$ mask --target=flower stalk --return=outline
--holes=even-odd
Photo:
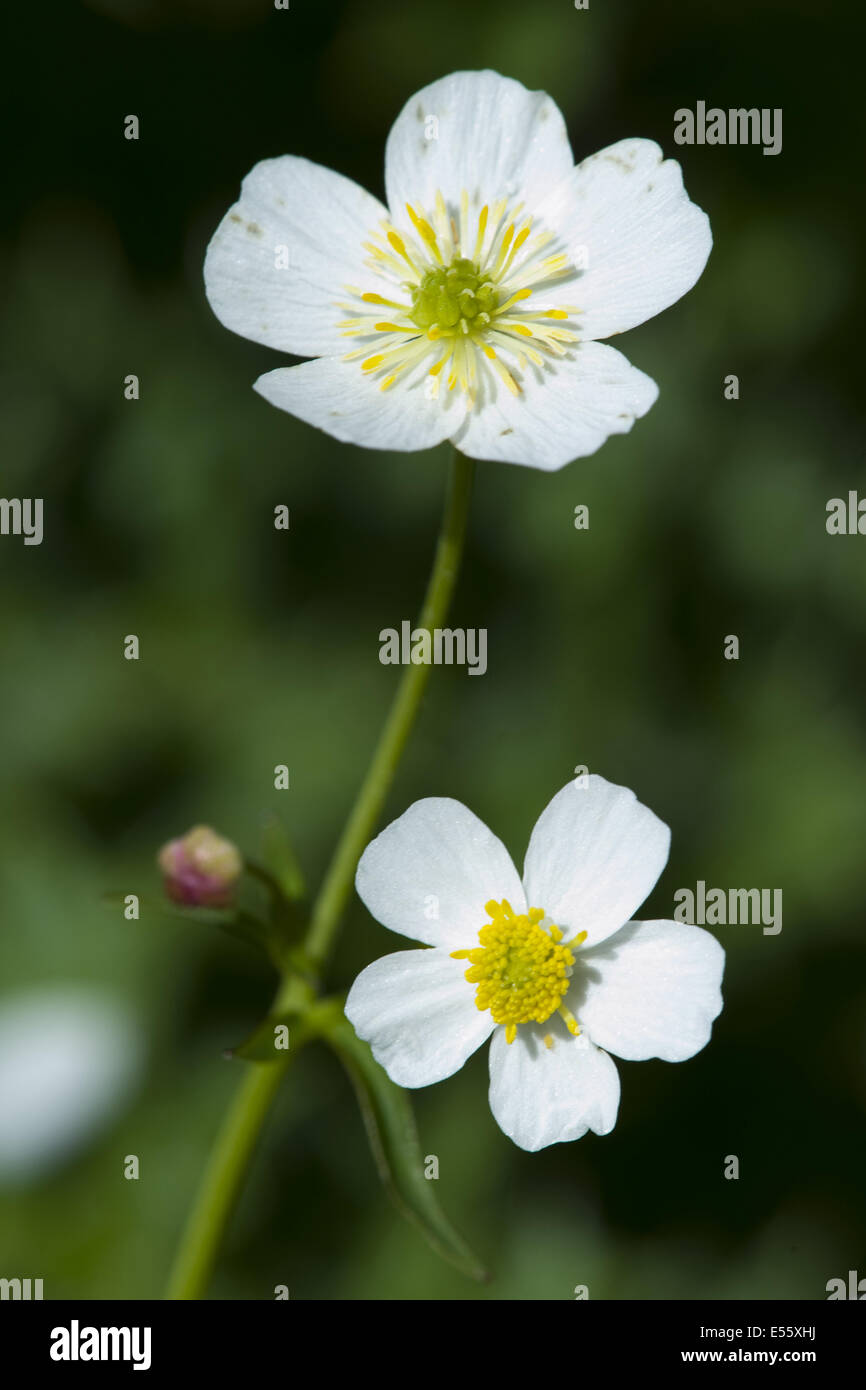
[[[265,1063],[252,1063],[231,1102],[215,1142],[175,1258],[166,1293],[168,1300],[195,1300],[204,1296],[224,1233],[233,1212],[261,1132],[279,1086],[300,1044],[324,1032],[340,1012],[332,1001],[314,1001],[301,1016],[301,1027],[293,1036],[293,1051]],[[313,907],[303,954],[317,982],[329,957],[352,887],[358,860],[376,827],[430,676],[429,665],[410,665],[404,670],[377,745]],[[453,449],[444,512],[430,576],[417,627],[431,630],[443,624],[454,592],[465,539],[475,462]],[[288,969],[283,975],[271,1011],[276,1016],[297,1004],[298,978]]]

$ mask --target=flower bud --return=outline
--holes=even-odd
[[[159,852],[158,863],[163,873],[165,890],[169,898],[184,905],[218,907],[228,905],[232,899],[235,885],[243,869],[243,861],[237,847],[207,826],[196,826],[181,838],[169,841]]]

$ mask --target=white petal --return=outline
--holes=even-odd
[[[549,802],[532,831],[524,868],[524,882],[529,906],[543,908],[569,937],[584,929],[588,934],[586,947],[596,944],[629,921],[635,909],[644,901],[664,868],[669,853],[670,833],[668,827],[636,798],[633,792],[592,774],[583,786],[570,783]]]
[[[602,343],[578,343],[568,355],[538,369],[529,363],[523,373],[507,363],[521,390],[515,397],[492,372],[487,361],[481,358],[483,386],[476,409],[468,413],[463,427],[453,437],[455,445],[470,457],[522,464],[549,471],[559,469],[571,460],[593,454],[611,434],[628,432],[636,419],[646,414],[658,396],[658,388],[651,378],[631,365],[623,355]]]
[[[462,419],[462,403],[454,400],[457,393],[451,393],[451,401],[444,403],[427,399],[421,382],[397,383],[387,391],[380,390],[381,382],[363,373],[357,361],[349,363],[332,358],[319,358],[294,367],[277,369],[263,375],[255,383],[255,390],[271,403],[342,441],[368,448],[401,451],[415,451],[435,446],[451,434],[458,418]]]
[[[538,209],[539,220],[544,219],[562,238],[573,262],[587,267],[574,279],[562,282],[550,293],[539,293],[539,307],[573,304],[581,310],[577,318],[582,339],[604,338],[634,327],[670,306],[694,285],[705,267],[713,241],[707,215],[690,201],[683,187],[681,168],[673,159],[664,161],[661,149],[650,140],[630,139],[618,143],[583,161]]]
[[[646,921],[629,923],[594,950],[581,950],[567,1002],[595,1043],[627,1061],[656,1057],[670,1062],[686,1060],[704,1047],[710,1039],[712,1023],[723,1007],[720,990],[725,954],[717,939],[699,927],[667,920]]]
[[[504,846],[471,811],[455,799],[429,798],[418,801],[370,843],[361,858],[356,875],[356,890],[374,918],[386,927],[412,939],[453,950],[478,947],[478,932],[488,919],[484,909],[487,901],[507,899],[517,913],[525,912],[526,904],[519,876]]]
[[[495,1119],[506,1135],[521,1148],[533,1152],[555,1143],[579,1139],[589,1130],[601,1135],[609,1133],[615,1125],[621,1090],[616,1066],[607,1054],[594,1046],[585,1035],[573,1037],[558,1018],[541,1025],[520,1025],[515,1042],[507,1044],[504,1027],[497,1028],[490,1046],[490,1106]],[[549,1049],[543,1040],[545,1033],[554,1039]]]
[[[491,71],[454,73],[422,89],[407,102],[391,130],[386,147],[385,175],[388,204],[395,220],[408,227],[405,203],[431,211],[438,189],[454,213],[463,190],[467,192],[473,212],[504,197],[525,201],[528,212],[573,169],[574,163],[563,118],[553,100],[543,92],[530,92],[516,81]]]
[[[475,1006],[475,988],[465,980],[466,961],[454,961],[446,951],[422,949],[397,952],[375,961],[358,976],[349,993],[344,1011],[360,1037],[370,1042],[374,1056],[395,1083],[408,1088],[426,1087],[455,1073],[489,1035],[494,1025],[489,1011],[480,1012]]]
[[[18,1180],[33,1177],[53,1168],[77,1150],[110,1119],[133,1084],[141,1062],[142,1047],[139,1032],[125,1009],[113,998],[88,988],[51,986],[6,998],[0,1005],[0,1178]]]
[[[347,299],[346,284],[376,289],[375,276],[363,265],[368,256],[361,244],[387,213],[382,204],[354,182],[333,171],[302,158],[285,156],[259,162],[243,181],[240,199],[223,218],[209,245],[205,263],[206,294],[216,315],[229,329],[256,342],[302,356],[340,354],[348,350],[338,322],[348,316],[338,303]],[[288,266],[278,266],[278,251],[285,247]]]

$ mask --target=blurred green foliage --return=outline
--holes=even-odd
[[[577,158],[627,135],[651,136],[682,160],[689,194],[710,212],[716,245],[704,278],[682,303],[616,345],[660,383],[660,401],[633,432],[556,475],[482,464],[454,621],[490,631],[487,678],[437,670],[388,807],[391,815],[429,793],[464,799],[521,858],[534,818],[580,762],[631,788],[673,827],[672,860],[642,916],[671,916],[674,889],[696,883],[783,888],[784,931],[720,927],[727,952],[726,1005],[708,1049],[686,1065],[623,1064],[621,1117],[613,1134],[527,1156],[502,1137],[488,1112],[483,1052],[455,1078],[415,1097],[423,1151],[439,1155],[441,1203],[496,1274],[481,1290],[438,1261],[383,1197],[345,1076],[323,1048],[306,1051],[282,1092],[212,1287],[217,1297],[269,1298],[281,1282],[298,1298],[566,1298],[586,1283],[593,1298],[823,1298],[827,1279],[863,1265],[866,1050],[863,897],[865,540],[825,534],[825,502],[866,484],[859,416],[857,261],[848,188],[859,82],[841,80],[855,11],[793,4],[570,3],[294,4],[99,0],[14,10],[16,60],[4,96],[16,123],[3,174],[13,214],[3,252],[2,494],[45,497],[44,544],[0,543],[3,730],[2,996],[42,979],[100,982],[126,1000],[149,1041],[147,1076],[107,1135],[50,1180],[0,1193],[0,1271],[44,1277],[46,1296],[155,1297],[214,1130],[240,1069],[220,1052],[247,1034],[270,1002],[271,976],[241,945],[147,911],[137,923],[99,905],[103,890],[154,893],[156,848],[201,820],[256,852],[267,812],[287,817],[309,882],[318,882],[397,679],[377,661],[379,630],[416,614],[436,528],[447,453],[380,456],[340,445],[270,408],[249,388],[278,358],[223,331],[204,302],[200,271],[206,242],[249,167],[263,156],[301,152],[382,193],[382,151],[389,124],[414,88],[456,67],[491,66],[549,91],[565,112]],[[784,107],[784,151],[775,159],[752,147],[674,149],[673,112],[695,102]],[[331,979],[336,988],[396,942],[353,904]],[[141,375],[141,402],[122,400],[125,373]],[[721,659],[725,634],[740,634],[740,662]],[[128,111],[142,119],[138,145],[121,138]],[[291,791],[273,791],[273,766],[290,765]],[[123,1181],[122,1157],[140,1155],[141,1180]],[[140,662],[121,659],[127,632],[140,635]],[[275,504],[291,507],[290,532],[273,531]],[[723,400],[723,377],[739,374],[741,400]],[[723,1180],[724,1155],[741,1157],[740,1181]],[[589,504],[590,531],[573,530],[576,504]]]

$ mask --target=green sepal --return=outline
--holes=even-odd
[[[426,1240],[441,1257],[478,1282],[485,1282],[489,1277],[487,1271],[441,1211],[435,1194],[433,1182],[424,1177],[424,1164],[409,1096],[405,1090],[393,1083],[372,1055],[369,1045],[358,1038],[348,1020],[342,1014],[322,1035],[339,1056],[353,1083],[373,1156],[384,1186],[401,1213],[420,1229]]]

